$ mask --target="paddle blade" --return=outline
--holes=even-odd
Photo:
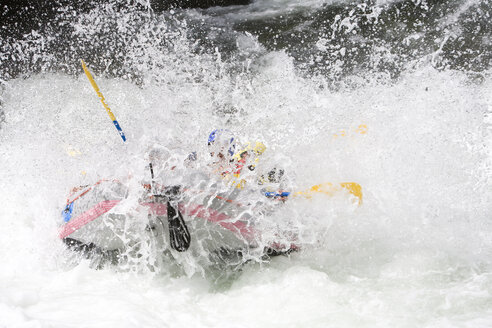
[[[178,208],[177,204],[171,204],[171,202],[167,202],[167,209],[168,221],[170,237],[170,243],[172,248],[179,252],[184,252],[189,248],[191,241],[191,236],[189,232],[186,224],[181,213]]]
[[[324,183],[312,186],[310,189],[303,191],[295,192],[293,196],[301,196],[307,198],[311,198],[315,194],[324,194],[329,196],[333,196],[338,193],[345,190],[356,197],[358,205],[362,204],[363,195],[361,186],[357,183],[353,182],[347,182],[335,184],[329,182]]]

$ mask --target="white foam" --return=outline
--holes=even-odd
[[[454,326],[485,327],[492,323],[490,301],[492,241],[490,215],[492,211],[490,112],[492,101],[490,78],[485,75],[483,84],[474,84],[464,73],[448,71],[440,72],[427,67],[405,73],[395,84],[377,84],[337,92],[326,89],[326,80],[301,77],[287,53],[259,51],[237,76],[229,73],[219,54],[187,57],[187,45],[179,44],[176,54],[155,59],[140,85],[94,76],[129,140],[124,145],[83,74],[76,79],[60,74],[43,74],[9,81],[0,95],[6,119],[0,130],[0,327],[23,326],[77,327],[140,326],[170,326],[259,327],[264,326],[365,327],[386,326],[431,327]],[[269,219],[269,225],[289,223],[304,247],[304,251],[266,263],[253,262],[245,266],[242,273],[227,277],[195,268],[193,260],[184,259],[188,276],[168,262],[160,273],[141,270],[121,272],[114,268],[95,270],[87,262],[73,263],[56,235],[67,193],[73,186],[93,182],[102,177],[143,175],[146,151],[155,143],[182,154],[192,150],[204,151],[209,131],[223,126],[235,131],[241,140],[262,140],[267,146],[262,165],[283,167],[295,187],[302,190],[320,182],[357,182],[363,186],[364,202],[360,208],[346,202],[347,196],[293,200]],[[244,54],[259,50],[253,37],[243,36],[238,41]],[[146,59],[160,54],[149,46]]]

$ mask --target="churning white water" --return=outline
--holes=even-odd
[[[364,204],[359,208],[343,208],[342,203],[320,198],[289,203],[278,215],[292,216],[301,227],[307,244],[300,252],[265,263],[246,264],[241,273],[223,287],[208,275],[175,275],[165,270],[159,275],[91,269],[86,261],[74,266],[66,263],[67,253],[57,237],[57,228],[67,192],[73,186],[101,176],[139,170],[132,162],[146,141],[173,142],[191,149],[202,148],[207,132],[219,124],[199,99],[153,87],[140,88],[118,80],[101,80],[100,84],[131,142],[123,146],[83,75],[75,79],[60,75],[39,75],[11,81],[3,93],[6,121],[2,127],[1,216],[1,321],[3,326],[76,326],[221,326],[225,327],[286,326],[455,326],[486,327],[492,323],[491,288],[490,158],[484,116],[491,101],[490,82],[480,86],[469,84],[462,74],[423,70],[405,77],[394,86],[375,86],[337,93],[317,90],[313,83],[297,77],[285,67],[274,63],[255,81],[254,97],[240,104],[249,110],[235,125],[239,135],[260,136],[269,147],[267,156],[281,159],[301,187],[324,181],[351,180],[359,182],[364,188]],[[367,134],[360,134],[354,131],[361,124],[368,125]],[[344,128],[346,137],[333,137]],[[188,102],[190,110],[182,109],[181,102]],[[287,89],[298,84],[297,93]]]
[[[139,86],[125,79],[94,76],[129,140],[123,143],[82,71],[74,77],[61,73],[39,73],[2,82],[0,97],[5,119],[0,128],[0,327],[434,327],[492,327],[492,235],[491,136],[492,80],[488,71],[480,73],[480,82],[457,70],[435,70],[429,63],[405,72],[396,81],[361,83],[360,87],[329,89],[323,77],[307,77],[298,71],[291,56],[282,51],[262,51],[236,74],[226,74],[220,52],[203,61],[170,62],[168,67],[156,67]],[[268,148],[261,162],[284,168],[294,189],[303,190],[321,182],[358,182],[363,188],[364,200],[360,208],[347,201],[346,195],[289,200],[269,218],[276,224],[289,224],[299,233],[301,251],[265,261],[257,257],[233,272],[204,268],[191,258],[178,263],[162,263],[159,270],[149,270],[145,262],[121,268],[111,266],[95,269],[88,260],[73,257],[57,236],[68,191],[74,186],[92,183],[101,178],[131,176],[137,180],[144,175],[146,151],[155,144],[179,154],[205,150],[209,131],[221,127],[229,128],[241,140],[262,140]],[[241,33],[237,40],[240,50],[250,54],[260,46],[253,36]]]

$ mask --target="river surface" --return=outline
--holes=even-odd
[[[0,327],[491,327],[492,321],[492,4],[490,0],[407,1],[254,0],[250,5],[203,9],[154,10],[146,1],[109,1],[61,2],[47,15],[32,16],[32,8],[0,6]],[[301,190],[323,182],[357,182],[363,187],[364,203],[357,207],[342,196],[289,200],[267,219],[294,228],[302,248],[297,252],[269,259],[253,257],[238,268],[209,268],[185,254],[179,263],[161,262],[158,267],[143,258],[125,266],[95,267],[90,260],[74,256],[57,237],[69,189],[107,177],[141,177],[149,147],[159,145],[173,153],[206,152],[208,134],[215,128],[228,128],[241,140],[262,140],[268,148],[261,161],[284,169],[292,186]],[[79,59],[86,61],[129,141],[123,144],[82,70]]]

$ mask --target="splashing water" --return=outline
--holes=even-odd
[[[324,327],[489,327],[492,322],[492,220],[490,109],[492,105],[490,3],[478,1],[449,1],[442,5],[428,1],[379,1],[372,4],[318,1],[255,1],[247,6],[155,12],[148,3],[94,2],[83,8],[69,3],[33,30],[5,34],[8,25],[2,25],[0,51],[0,256],[0,326],[125,326]],[[137,256],[131,253],[124,265],[95,268],[92,262],[69,252],[57,237],[64,203],[71,187],[93,183],[102,178],[126,178],[131,195],[138,195],[140,181],[145,180],[148,149],[157,146],[165,149],[174,165],[192,151],[206,155],[208,133],[219,126],[233,131],[242,142],[261,140],[267,146],[257,170],[282,167],[292,187],[300,191],[322,182],[356,181],[363,187],[364,201],[360,208],[347,201],[347,195],[291,199],[267,216],[257,215],[265,243],[277,238],[281,226],[284,240],[294,233],[302,246],[301,251],[266,261],[260,253],[248,252],[247,263],[230,267],[212,266],[207,253],[162,256],[144,234]],[[123,144],[78,64],[79,57],[88,62],[99,85],[129,140]],[[190,182],[185,173],[168,176],[176,184]],[[265,201],[256,195],[249,198],[251,203]]]

